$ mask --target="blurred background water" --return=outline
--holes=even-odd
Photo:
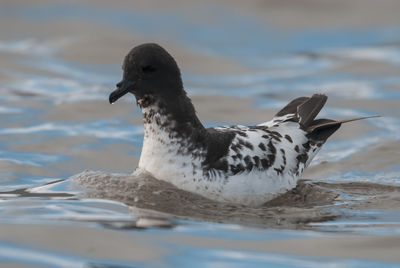
[[[262,266],[301,267],[320,266],[375,267],[379,265],[398,267],[400,258],[394,253],[400,249],[399,179],[400,175],[400,25],[398,1],[273,1],[133,1],[30,1],[19,0],[0,2],[0,220],[0,263],[2,267],[91,267],[186,266],[200,259],[196,266]],[[188,220],[176,220],[166,229],[126,227],[137,216],[122,202],[77,197],[83,190],[73,189],[65,182],[44,186],[46,194],[29,194],[23,190],[70,177],[85,170],[131,173],[139,160],[143,134],[140,112],[131,96],[114,105],[108,105],[108,95],[120,79],[122,59],[132,47],[145,42],[158,42],[170,51],[181,67],[185,87],[193,101],[199,116],[207,126],[223,125],[235,123],[250,124],[266,121],[281,107],[295,97],[321,92],[329,95],[329,101],[321,117],[342,118],[380,114],[382,118],[346,125],[325,145],[303,178],[328,185],[342,183],[378,183],[388,187],[378,193],[365,188],[350,192],[335,188],[340,196],[336,201],[336,212],[345,216],[337,220],[313,223],[301,230],[261,229],[231,224],[221,224]],[[346,206],[361,200],[362,205],[350,208]],[[353,244],[349,243],[348,234],[353,237]]]

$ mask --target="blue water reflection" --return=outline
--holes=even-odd
[[[79,199],[76,195],[81,191],[72,188],[67,180],[47,187],[42,185],[73,175],[92,163],[83,161],[70,151],[76,150],[87,153],[88,157],[103,164],[127,158],[137,159],[142,145],[143,133],[141,122],[121,113],[109,118],[96,117],[59,119],[51,113],[62,105],[75,110],[74,104],[85,106],[92,100],[101,110],[107,102],[109,91],[121,77],[120,61],[97,64],[82,63],[61,55],[64,47],[53,44],[63,41],[72,42],[78,36],[47,37],[38,30],[43,24],[73,21],[83,25],[87,23],[117,31],[122,38],[126,35],[169,44],[201,56],[229,60],[247,70],[237,74],[203,74],[183,69],[183,78],[190,96],[227,96],[249,100],[253,108],[278,110],[292,98],[317,92],[327,93],[330,97],[329,106],[320,113],[322,117],[342,118],[382,114],[382,119],[364,122],[370,128],[352,137],[329,141],[314,160],[315,165],[325,161],[336,163],[350,160],[358,153],[364,153],[387,140],[397,144],[400,140],[399,102],[400,98],[400,25],[363,28],[320,28],[296,30],[283,29],[266,23],[255,16],[251,16],[211,3],[202,11],[208,18],[196,19],[171,9],[126,9],[110,6],[104,7],[79,3],[64,4],[53,2],[44,4],[1,4],[0,16],[16,18],[27,26],[34,25],[32,31],[18,38],[11,28],[0,37],[0,56],[6,54],[7,68],[0,68],[0,192],[0,224],[68,225],[107,229],[103,223],[130,223],[134,217],[125,204],[104,200]],[[305,230],[256,229],[235,225],[176,220],[176,226],[171,229],[121,230],[119,232],[148,234],[157,245],[171,252],[159,260],[149,261],[145,263],[86,257],[14,244],[5,240],[0,240],[0,261],[48,267],[113,267],[158,266],[207,266],[342,267],[399,267],[396,263],[349,258],[326,258],[224,248],[211,245],[192,246],[177,242],[158,242],[157,237],[168,234],[234,241],[266,241],[327,236],[325,235],[350,232],[360,234],[399,235],[399,213],[376,210],[349,210],[336,208],[362,200],[365,196],[340,193],[335,205],[322,206],[333,214],[343,216],[338,220],[309,224],[313,231]],[[400,186],[399,164],[392,164],[377,170],[368,171],[348,168],[315,179],[326,183],[349,182],[366,182]],[[36,193],[55,194],[50,197],[41,195],[19,196],[15,190],[35,187]],[[60,143],[71,142],[61,149],[43,148],[45,143]],[[205,124],[209,127],[223,123],[210,118]],[[362,68],[367,64],[380,67],[378,71]],[[139,115],[138,109],[132,110],[132,114]],[[205,262],[192,263],[199,258]],[[110,164],[105,170],[112,170]],[[118,155],[112,153],[124,151]]]

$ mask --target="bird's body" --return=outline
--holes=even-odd
[[[145,119],[144,126],[144,140],[138,168],[150,173],[155,177],[169,182],[182,189],[202,195],[214,200],[251,205],[259,205],[273,198],[278,194],[295,187],[298,178],[306,166],[316,153],[316,142],[311,146],[306,132],[301,129],[299,124],[290,120],[294,117],[294,114],[276,118],[268,122],[252,127],[241,126],[219,127],[207,129],[198,129],[194,128],[186,132],[176,127],[176,122],[156,105],[142,108]],[[218,143],[219,157],[207,156],[209,148],[214,143]]]
[[[181,189],[196,193],[214,200],[255,206],[263,204],[279,194],[295,187],[299,177],[312,160],[328,137],[336,131],[344,121],[339,121],[328,119],[314,119],[327,101],[326,95],[316,94],[311,97],[301,97],[294,100],[277,113],[273,120],[254,126],[239,126],[204,128],[197,116],[191,102],[183,88],[179,70],[174,60],[164,49],[154,44],[146,44],[134,48],[124,60],[124,79],[110,96],[110,102],[114,102],[120,97],[128,92],[135,94],[138,104],[142,110],[144,121],[144,140],[138,168],[152,174],[155,178],[169,182]]]

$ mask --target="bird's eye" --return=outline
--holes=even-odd
[[[142,67],[142,71],[145,73],[150,73],[155,71],[155,68],[154,67],[150,65],[147,65]]]

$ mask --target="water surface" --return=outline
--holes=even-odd
[[[383,1],[377,9],[373,1],[328,4],[304,3],[306,8],[294,3],[284,6],[271,2],[264,5],[252,0],[246,5],[221,1],[214,3],[165,3],[154,1],[143,3],[91,1],[76,2],[44,1],[7,1],[0,3],[0,127],[0,262],[2,267],[99,267],[186,266],[198,260],[197,266],[253,266],[308,267],[325,265],[355,267],[398,266],[400,245],[400,38],[400,22],[393,11],[399,8],[397,2]],[[184,84],[205,126],[260,123],[267,120],[291,99],[317,92],[327,93],[330,99],[320,116],[334,118],[345,118],[379,114],[384,117],[344,125],[327,143],[314,160],[296,189],[260,208],[251,208],[217,203],[179,190],[146,176],[138,178],[130,176],[139,159],[143,136],[140,112],[130,95],[113,105],[108,105],[108,95],[120,79],[122,59],[131,48],[143,42],[158,42],[173,54],[182,69]],[[344,15],[340,21],[331,14],[333,10]]]

